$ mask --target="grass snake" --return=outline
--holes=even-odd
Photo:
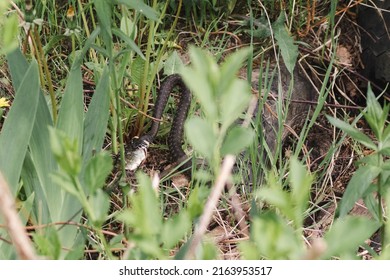
[[[154,140],[159,130],[161,118],[170,96],[174,88],[178,87],[180,95],[180,100],[174,117],[172,122],[172,126],[168,138],[168,145],[171,162],[181,162],[186,159],[186,154],[182,148],[182,144],[184,125],[191,103],[191,93],[184,83],[180,75],[178,74],[173,74],[167,77],[166,77],[160,87],[153,111],[153,118],[150,130],[145,134],[139,137],[135,137],[131,140],[130,147],[130,158],[126,166],[127,170],[132,171],[136,170],[146,157],[147,149]],[[192,163],[188,161],[181,166],[181,169],[189,169]]]

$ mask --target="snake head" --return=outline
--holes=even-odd
[[[150,143],[146,137],[140,137],[142,138],[135,137],[131,139],[130,145],[129,160],[127,164],[126,165],[126,170],[133,171],[137,169],[146,158],[147,154],[147,148],[149,147]]]
[[[149,146],[151,141],[145,136],[144,136],[140,138],[136,136],[132,138],[130,142],[130,147],[132,151],[134,151],[140,149],[147,149]]]

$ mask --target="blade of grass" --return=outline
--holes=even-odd
[[[39,84],[38,67],[36,61],[33,61],[27,71],[18,89],[12,106],[3,127],[0,137],[0,164],[0,168],[10,187],[12,194],[15,196],[17,192],[18,184],[25,155],[27,150],[27,146],[31,135],[37,108],[39,93]]]
[[[61,106],[58,118],[57,128],[66,133],[69,138],[77,141],[80,155],[83,142],[83,135],[84,127],[83,125],[84,113],[83,94],[81,70],[79,65],[73,65],[68,77],[66,86],[63,98],[61,102]],[[53,221],[80,221],[82,209],[80,202],[73,196],[69,193],[63,193],[63,199],[60,205],[61,207],[59,216],[53,217]],[[73,226],[65,226],[58,233],[63,247],[69,248],[73,248],[76,237],[79,232],[77,228]]]
[[[84,115],[83,94],[82,81],[81,70],[79,66],[73,68],[70,72],[67,80],[67,84],[65,90],[61,103],[61,107],[59,112],[58,121],[57,127],[68,135],[70,139],[77,139],[78,147],[81,148],[83,141],[83,119]]]
[[[109,82],[108,67],[106,66],[103,71],[101,78],[98,84],[95,92],[90,103],[85,119],[84,123],[83,154],[83,162],[86,163],[88,159],[93,155],[91,153],[100,151],[103,144],[104,137],[106,132],[107,124],[109,116],[109,107],[110,103],[109,88]]]

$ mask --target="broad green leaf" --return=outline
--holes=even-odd
[[[145,60],[138,56],[137,55],[131,64],[130,68],[131,70],[132,83],[139,86],[142,83],[143,75],[145,67]],[[148,76],[150,77],[150,72],[149,70]]]
[[[136,174],[139,184],[138,191],[129,198],[132,208],[121,213],[118,218],[123,221],[133,229],[133,233],[137,236],[140,236],[149,239],[156,236],[161,232],[162,220],[161,212],[159,208],[159,205],[156,194],[153,189],[151,183],[150,178],[140,172]]]
[[[187,203],[187,209],[191,219],[193,219],[197,218],[202,214],[204,206],[208,197],[210,193],[210,188],[203,185],[196,185],[192,190],[188,198]]]
[[[31,157],[31,153],[26,153],[26,155],[23,166],[21,174],[21,179],[23,180],[24,190],[27,196],[34,196],[34,201],[30,219],[34,223],[51,223],[51,214],[48,205],[47,197],[44,186],[40,183],[47,180],[45,179],[50,176],[45,175],[44,178],[40,178],[39,174],[37,169],[39,168],[34,162]],[[54,183],[50,180],[53,186]]]
[[[255,244],[251,241],[250,240],[247,240],[240,242],[238,245],[239,250],[243,260],[258,260],[262,258],[262,257],[258,251]]]
[[[310,190],[313,180],[313,178],[308,172],[305,168],[295,157],[290,160],[290,165],[289,180],[292,190],[291,195],[294,211],[294,220],[296,228],[301,228],[303,224],[304,212],[306,211],[309,201]]]
[[[133,9],[143,14],[148,18],[155,21],[159,21],[158,14],[154,9],[144,3],[144,1],[138,0],[116,0],[115,2],[120,3],[118,4],[123,4],[130,8],[131,9]]]
[[[56,228],[48,227],[43,230],[38,231],[33,234],[34,245],[35,244],[40,254],[50,259],[57,260],[60,256],[61,249],[61,245]]]
[[[67,253],[64,257],[63,259],[66,260],[73,260],[71,261],[78,260],[85,260],[85,240],[78,240],[73,243],[76,244],[72,247],[70,251],[67,251]],[[81,236],[80,234],[79,236]]]
[[[57,161],[63,170],[57,172],[53,172],[52,178],[58,187],[59,185],[63,190],[61,191],[57,188],[58,195],[62,195],[61,203],[56,207],[59,208],[57,216],[52,216],[53,222],[60,221],[70,221],[79,222],[82,214],[82,207],[79,200],[79,191],[76,187],[76,183],[75,179],[79,174],[81,170],[82,159],[79,151],[77,138],[75,139],[70,139],[68,135],[57,129],[50,127],[49,131],[52,150]],[[77,237],[80,232],[76,227],[70,225],[62,227],[58,233],[63,247],[72,248]],[[61,257],[65,257],[65,251],[63,251]]]
[[[58,166],[55,160],[52,152],[50,148],[50,138],[48,128],[53,126],[51,115],[45,99],[41,92],[39,99],[38,108],[32,134],[29,145],[30,155],[34,166],[27,167],[25,162],[26,173],[31,171],[36,174],[33,178],[37,180],[28,185],[33,189],[36,194],[36,198],[35,211],[40,215],[42,223],[48,223],[52,221],[50,217],[58,217],[60,210],[58,206],[62,204],[63,197],[57,185],[53,182],[52,177],[48,175],[51,174],[57,170]],[[48,213],[42,212],[48,209]],[[49,147],[43,150],[42,147]]]
[[[168,58],[165,62],[164,67],[164,73],[165,75],[169,75],[173,74],[178,73],[179,69],[180,69],[184,66],[182,61],[177,52],[178,51],[174,51]]]
[[[389,125],[384,129],[382,137],[382,146],[380,148],[379,152],[385,155],[390,155],[390,125]]]
[[[13,103],[3,126],[0,137],[0,169],[8,183],[11,189],[12,194],[16,195],[17,190],[23,164],[28,145],[33,129],[40,92],[38,72],[38,66],[36,61],[32,61],[18,89]]]
[[[57,165],[50,149],[42,149],[42,147],[50,147],[48,127],[53,125],[49,109],[42,91],[39,95],[38,106],[33,129],[29,144],[29,149],[30,155],[26,156],[22,172],[22,177],[25,184],[26,191],[35,192],[34,213],[39,216],[41,223],[51,223],[50,216],[58,216],[59,209],[58,205],[61,205],[62,197],[50,176],[47,176],[57,169]],[[19,88],[22,79],[28,68],[28,63],[18,48],[7,56],[8,63],[14,86],[15,89]]]
[[[209,123],[205,120],[198,117],[189,118],[185,124],[185,132],[188,140],[194,149],[209,160],[213,157],[213,151],[215,146],[216,140],[213,129]]]
[[[191,46],[189,50],[189,54],[191,59],[191,66],[194,71],[201,75],[203,81],[208,83],[211,87],[211,92],[214,96],[216,89],[217,85],[219,85],[221,77],[220,68],[215,59],[210,52],[203,49]]]
[[[338,210],[340,217],[345,217],[352,208],[357,200],[362,197],[365,192],[372,182],[378,175],[381,171],[381,169],[377,167],[370,165],[365,165],[359,167],[355,172],[348,184],[343,196]]]
[[[380,149],[380,153],[383,155],[388,156],[390,156],[390,143],[386,143],[386,146],[384,146]]]
[[[94,153],[98,152],[102,149],[104,138],[106,134],[107,127],[109,115],[109,107],[110,103],[109,90],[109,84],[108,65],[104,69],[88,108],[88,110],[85,116],[84,125],[84,132],[82,154],[83,152],[83,163],[85,164],[88,160]]]
[[[280,209],[284,215],[289,214],[286,216],[293,218],[292,207],[290,199],[287,193],[283,191],[281,187],[279,189],[275,188],[265,188],[265,187],[260,189],[258,193],[259,197],[265,201],[268,203],[266,204],[272,205]]]
[[[70,194],[71,194],[76,197],[79,197],[79,193],[75,186],[74,182],[70,176],[66,173],[62,171],[58,171],[51,174],[50,174],[54,182],[59,186],[65,191]]]
[[[161,241],[164,245],[164,249],[173,249],[175,245],[177,245],[185,236],[185,234],[190,232],[192,223],[190,217],[186,211],[181,211],[175,216],[170,218],[164,222],[161,233]]]
[[[280,48],[284,63],[286,67],[291,74],[293,73],[298,55],[298,47],[295,43],[293,39],[288,32],[284,24],[284,15],[282,12],[277,20],[272,26],[274,33],[275,38]]]
[[[83,96],[82,77],[80,67],[72,68],[68,76],[65,89],[63,96],[59,113],[58,118],[57,128],[64,132],[68,138],[77,142],[77,146],[81,148],[83,141],[83,131],[84,109]]]
[[[358,141],[367,147],[371,149],[376,150],[377,148],[376,146],[370,138],[366,135],[360,131],[349,124],[343,121],[336,118],[334,118],[330,116],[326,116],[328,120],[331,124],[345,132],[355,140]]]
[[[191,67],[185,67],[181,69],[180,73],[185,83],[200,103],[207,118],[212,121],[217,120],[218,115],[217,102],[215,99],[215,87],[219,82],[220,73],[219,72],[218,66],[211,56],[204,51],[196,48],[190,48],[190,54],[192,63]]]
[[[95,156],[90,159],[86,167],[84,174],[84,182],[87,186],[89,190],[89,194],[94,194],[98,189],[102,188],[106,180],[112,169],[112,160],[111,156],[106,153],[101,152]]]
[[[220,95],[219,109],[221,116],[222,127],[228,127],[241,115],[244,110],[248,105],[251,97],[249,86],[245,81],[236,79],[230,85],[225,92]]]
[[[383,170],[390,171],[390,160],[386,160],[388,161],[384,162],[382,166]]]
[[[161,245],[157,236],[153,236],[148,238],[138,237],[136,239],[137,244],[141,250],[143,254],[144,254],[148,256],[152,256],[153,259],[164,259],[164,254],[162,250]]]
[[[327,259],[333,256],[338,256],[349,253],[355,255],[357,251],[359,246],[363,244],[380,226],[380,223],[369,219],[364,217],[358,217],[348,216],[342,219],[337,219],[332,226],[332,228],[325,234],[325,238],[327,245],[327,250],[320,258]]]
[[[251,226],[251,239],[254,243],[259,255],[260,255],[268,259],[296,259],[301,256],[304,246],[300,236],[294,233],[293,228],[288,225],[287,221],[280,217],[274,212],[268,212],[254,217]]]
[[[201,73],[187,68],[183,68],[180,72],[181,76],[182,76],[185,83],[189,89],[199,102],[207,118],[211,120],[216,120],[218,115],[217,110],[217,104],[213,97],[213,90],[205,76]]]
[[[223,77],[223,79],[221,79],[220,86],[217,93],[223,95],[226,91],[231,85],[231,83],[238,79],[237,77],[237,73],[242,66],[243,63],[245,59],[247,59],[251,51],[251,49],[247,48],[243,48],[239,50],[228,56],[225,61],[222,65],[220,70],[221,72],[221,77]]]
[[[367,208],[370,213],[376,221],[380,222],[380,219],[378,211],[378,201],[376,197],[375,199],[373,192],[371,192],[364,196],[364,204]]]
[[[231,129],[224,140],[221,150],[222,155],[232,154],[233,155],[237,155],[245,148],[249,146],[252,142],[254,138],[255,134],[253,130],[248,128],[244,128],[239,126],[236,126]]]
[[[107,219],[107,215],[110,205],[110,200],[108,196],[103,190],[99,189],[94,193],[94,194],[90,196],[88,200],[91,210],[94,213],[88,213],[93,216],[91,217],[92,223],[96,226],[101,226],[106,219]]]
[[[78,176],[81,170],[81,157],[79,154],[79,149],[77,143],[74,139],[70,139],[63,131],[57,130],[51,127],[49,128],[50,140],[50,146],[56,160],[63,170],[68,174],[73,177]]]
[[[7,54],[7,57],[8,65],[12,79],[12,84],[15,91],[19,89],[21,83],[29,67],[29,64],[21,52],[19,48],[17,48],[12,52]]]

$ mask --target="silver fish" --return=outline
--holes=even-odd
[[[130,153],[130,158],[125,168],[126,170],[133,171],[137,169],[146,158],[147,154],[147,148],[141,147],[131,152]]]

